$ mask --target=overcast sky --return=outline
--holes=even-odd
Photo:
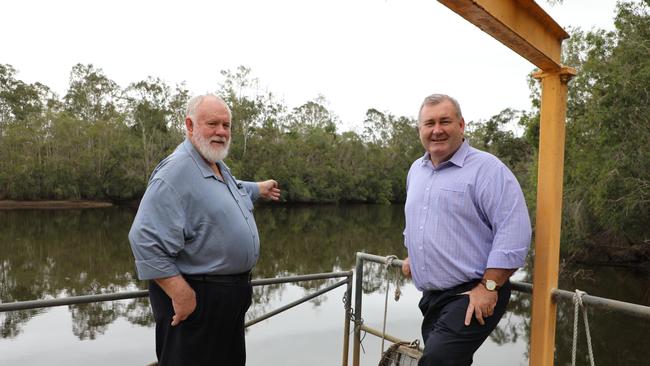
[[[423,97],[434,92],[448,93],[459,100],[467,121],[488,118],[505,108],[530,109],[529,94],[526,77],[534,66],[435,0],[266,0],[210,1],[188,0],[181,1],[99,0],[91,1],[61,0],[3,0],[0,27],[0,63],[10,64],[18,70],[18,78],[26,82],[40,81],[62,94],[66,91],[70,69],[77,63],[92,63],[123,87],[150,76],[159,77],[172,85],[184,81],[193,94],[215,91],[222,80],[219,70],[234,69],[239,65],[250,67],[262,86],[275,94],[291,108],[322,95],[328,100],[328,105],[342,120],[341,131],[360,125],[369,107],[399,115],[414,116]],[[584,29],[600,28],[612,29],[616,0],[565,0],[564,4],[551,6],[543,0],[538,3],[563,27],[578,26]]]

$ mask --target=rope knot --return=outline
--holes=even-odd
[[[389,255],[385,257],[386,264],[387,268],[389,268],[391,267],[394,260],[398,259],[399,258],[395,255]]]
[[[584,307],[583,299],[584,295],[587,295],[587,293],[578,289],[576,289],[573,296],[574,303],[577,303],[580,307]]]

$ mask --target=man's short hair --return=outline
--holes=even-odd
[[[450,96],[443,94],[431,94],[425,98],[421,105],[418,115],[418,122],[420,122],[420,114],[424,106],[429,105],[436,105],[445,101],[451,102],[455,109],[458,118],[463,118],[460,106],[457,100]]]
[[[229,107],[222,98],[214,94],[210,93],[208,94],[198,95],[193,97],[187,102],[186,111],[186,117],[189,117],[194,123],[196,120],[196,113],[201,102],[205,99],[211,97],[215,98],[222,103],[225,107],[228,113],[230,119],[232,119],[232,113]]]

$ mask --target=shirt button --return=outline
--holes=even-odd
[[[423,230],[423,226],[420,226],[419,229],[422,230]]]
[[[427,208],[427,206],[425,206],[424,205],[423,210],[426,210]]]
[[[424,248],[421,246],[418,248],[421,250]]]
[[[429,191],[429,187],[428,188],[427,186],[426,191]]]

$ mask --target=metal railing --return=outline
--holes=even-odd
[[[591,295],[586,294],[581,298],[584,304],[604,309],[611,310],[625,314],[643,318],[650,319],[650,307],[642,305],[615,300]],[[570,291],[559,289],[554,289],[552,292],[553,301],[563,300],[561,301],[573,301],[575,293]],[[512,289],[521,292],[532,294],[533,292],[533,285],[528,283],[515,281],[511,281]]]
[[[395,267],[402,267],[403,260],[359,252],[356,255],[355,271],[334,272],[252,280],[251,285],[256,286],[338,278],[344,279],[249,321],[245,324],[246,328],[344,285],[346,285],[344,300],[345,315],[344,326],[342,365],[348,366],[350,325],[354,322],[353,365],[358,366],[360,359],[361,331],[383,338],[391,342],[396,343],[405,341],[363,324],[362,312],[363,262],[367,261]],[[9,303],[0,303],[0,312],[34,309],[59,306],[148,297],[148,290],[140,290],[115,293],[66,297],[62,298],[15,302]],[[585,294],[582,299],[585,304],[644,318],[650,319],[650,307]],[[553,300],[573,301],[574,292],[558,289],[554,289],[553,294]],[[512,290],[532,294],[533,288],[531,284],[512,280]],[[351,308],[353,276],[355,281],[354,308]]]
[[[348,366],[349,351],[349,340],[351,317],[351,300],[353,271],[324,273],[261,279],[256,279],[251,281],[252,286],[260,286],[285,283],[291,283],[336,278],[346,278],[323,288],[315,292],[263,315],[255,319],[246,322],[245,328],[253,325],[326,293],[344,285],[347,286],[344,297],[345,319],[344,326],[343,345],[342,366]],[[0,303],[0,313],[12,311],[36,309],[59,306],[83,304],[119,300],[140,298],[148,296],[148,290],[140,290],[115,293],[77,296],[67,297],[63,298],[23,301],[8,303]]]
[[[386,257],[361,252],[357,252],[356,256],[355,275],[355,295],[354,318],[355,323],[354,332],[353,365],[358,366],[360,359],[361,331],[383,338],[391,342],[396,343],[405,341],[365,325],[362,320],[362,291],[363,269],[363,262],[367,261],[395,267],[402,267],[403,260]],[[650,307],[589,295],[584,295],[582,299],[583,303],[588,305],[607,309],[643,318],[650,319]],[[561,300],[573,301],[574,292],[558,289],[554,289],[552,293],[554,301]],[[533,290],[532,284],[516,281],[511,281],[512,289],[516,291],[532,294]]]
[[[363,262],[368,261],[388,265],[387,257],[383,257],[376,255],[359,252],[356,253],[355,275],[355,296],[354,317],[355,321],[353,345],[353,356],[352,365],[358,366],[360,361],[361,335],[361,330],[381,338],[382,337],[394,343],[402,342],[404,341],[392,336],[384,333],[363,324],[362,317],[362,293],[363,271]],[[401,267],[403,262],[401,259],[394,259],[390,261],[390,265],[397,267]]]

